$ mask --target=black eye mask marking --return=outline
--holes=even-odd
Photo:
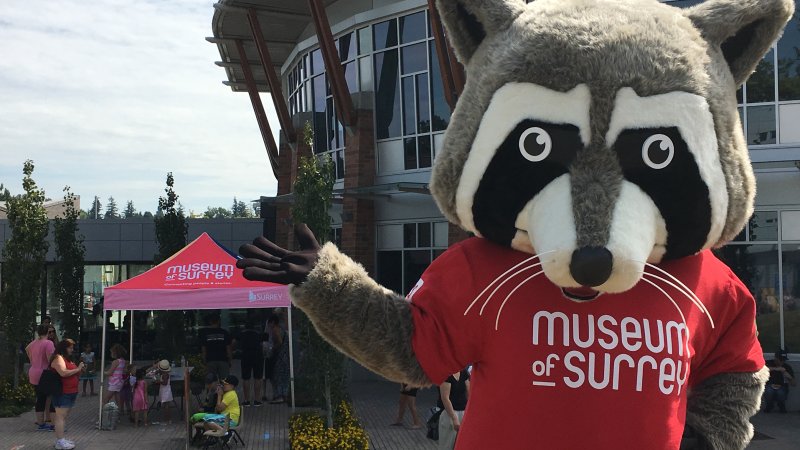
[[[495,155],[484,173],[475,195],[472,210],[475,227],[486,238],[503,245],[509,246],[516,232],[515,222],[518,215],[529,201],[550,182],[568,172],[568,167],[578,150],[583,147],[578,128],[574,125],[554,124],[536,120],[526,119],[519,123],[499,146]]]
[[[672,259],[694,254],[704,246],[711,226],[711,207],[708,188],[701,176],[696,162],[677,128],[673,127],[624,130],[619,136],[614,146],[626,179],[640,187],[655,203],[666,223],[667,241],[665,259]]]

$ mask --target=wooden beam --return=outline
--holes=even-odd
[[[344,77],[344,70],[337,51],[334,45],[334,41],[324,6],[320,0],[308,0],[311,13],[313,19],[329,82],[332,90],[337,113],[342,124],[351,132],[356,123],[356,117],[351,96]]]
[[[428,0],[429,11],[432,31],[434,38],[434,42],[443,83],[445,99],[452,112],[455,108],[457,101],[458,94],[454,85],[453,75],[449,58],[449,45],[445,38],[441,21],[435,4],[435,0]]]
[[[242,41],[236,41],[236,45],[242,62],[242,68],[244,73],[247,89],[267,152],[273,175],[277,178],[279,174],[278,155],[278,149],[273,136],[254,79],[249,63],[248,65]]]
[[[274,105],[278,116],[281,127],[289,143],[295,143],[297,136],[288,110],[288,106],[284,96],[279,78],[275,71],[273,62],[267,45],[264,39],[256,10],[251,8],[247,13],[253,39],[256,45],[260,58],[262,67],[266,75]]]

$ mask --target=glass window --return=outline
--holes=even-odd
[[[329,97],[326,101],[327,106],[326,111],[327,135],[328,141],[327,139],[328,147],[324,149],[327,150],[338,148],[336,137],[337,136],[336,129],[337,122],[336,115],[334,107],[333,98]]]
[[[364,57],[359,59],[360,81],[360,88],[362,92],[372,92],[373,90],[372,70],[371,57]]]
[[[776,143],[776,129],[775,106],[757,106],[755,107],[747,107],[747,136],[748,144],[755,145],[772,144]]]
[[[778,252],[777,245],[752,245],[730,244],[715,252],[747,286],[756,301],[756,320],[759,341],[767,353],[771,349],[777,349],[780,345],[780,306],[779,299]]]
[[[416,138],[413,137],[409,138],[404,138],[404,170],[410,170],[417,169],[417,157]]]
[[[737,89],[736,94],[737,102],[738,104],[742,104],[743,102],[743,87],[741,86]]]
[[[418,137],[418,164],[420,168],[424,168],[431,167],[432,162],[431,145],[431,135],[422,135]]]
[[[430,107],[428,87],[428,79],[427,74],[418,74],[416,77],[416,88],[417,96],[416,100],[417,108],[417,128],[419,133],[430,132]]]
[[[404,223],[403,226],[403,247],[408,248],[417,248],[417,223]]]
[[[356,55],[356,41],[354,37],[352,32],[338,38],[340,61],[347,61],[354,58]]]
[[[340,150],[336,152],[336,179],[340,179],[344,178],[345,170],[345,163],[344,156],[345,158],[344,150]]]
[[[313,122],[314,136],[314,152],[319,153],[327,150],[326,117],[326,109],[327,99],[325,74],[313,78],[313,83],[314,99],[313,110],[314,118]]]
[[[784,244],[782,248],[783,280],[783,305],[784,333],[784,348],[788,349],[793,352],[797,352],[800,347],[800,245],[796,244]],[[765,347],[764,352],[768,353],[777,349],[777,347]]]
[[[372,52],[372,35],[370,27],[366,27],[358,30],[359,51],[359,55],[363,55]]]
[[[381,50],[390,47],[396,46],[398,42],[397,37],[397,19],[392,19],[387,21],[376,24],[373,27],[374,37],[373,41],[375,50]]]
[[[777,47],[778,83],[779,100],[783,101],[790,100],[800,100],[800,44],[800,20],[796,12],[795,15],[787,25],[781,38],[778,42]]]
[[[402,258],[402,251],[381,251],[377,252],[377,281],[385,287],[399,293],[402,293],[403,284],[402,271],[403,267]]]
[[[402,78],[403,90],[403,112],[404,134],[407,135],[418,133],[416,128],[417,122],[415,112],[415,80],[413,76]]]
[[[344,65],[344,71],[345,79],[348,89],[350,93],[354,93],[358,92],[358,88],[356,62],[352,61]]]
[[[755,211],[749,222],[749,241],[778,241],[778,216],[776,211]]]
[[[404,294],[410,291],[420,278],[422,274],[431,262],[431,250],[411,250],[409,251],[404,251],[404,285],[405,289]]]
[[[752,74],[747,82],[747,88],[746,99],[748,103],[771,102],[775,102],[774,79],[774,53],[771,49],[762,60],[758,64],[755,72]]]
[[[424,248],[431,247],[431,223],[429,222],[418,223],[418,233],[417,237],[418,241],[418,247]]]
[[[432,118],[432,127],[433,131],[441,131],[446,129],[449,122],[451,113],[450,108],[445,98],[441,71],[434,44],[431,40],[429,44],[430,52],[430,70],[431,92]]]
[[[401,43],[407,43],[417,41],[426,38],[426,26],[425,11],[416,13],[399,18],[400,38]]]
[[[311,52],[311,74],[316,75],[321,73],[325,71],[323,57],[322,59],[321,49],[317,49]]]
[[[377,139],[382,139],[400,136],[401,131],[400,96],[398,68],[398,53],[396,49],[375,54],[375,76],[376,92],[375,96],[376,134]]]
[[[426,63],[427,56],[425,47],[427,47],[425,43],[416,44],[402,47],[402,72],[405,74],[427,70],[427,61]]]

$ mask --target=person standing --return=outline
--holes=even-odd
[[[404,383],[400,385],[400,396],[398,414],[392,426],[403,426],[404,424],[403,419],[406,407],[409,411],[412,418],[412,424],[411,429],[417,429],[422,428],[422,422],[420,417],[416,408],[416,398],[419,388],[414,388]]]
[[[438,448],[450,450],[454,448],[457,436],[468,400],[470,386],[469,384],[470,374],[465,368],[459,372],[453,374],[446,379],[439,387],[440,395],[438,406],[443,409],[439,419],[439,433]]]
[[[38,388],[39,381],[43,371],[48,367],[51,355],[55,352],[55,347],[48,337],[49,325],[42,324],[37,327],[37,338],[27,345],[25,349],[28,358],[30,362],[30,367],[28,373],[29,381],[34,387],[36,395],[35,412],[37,429],[41,431],[51,431],[55,428],[51,425],[47,425],[48,416],[47,412],[50,408],[50,399],[47,395],[40,392]]]
[[[769,413],[773,408],[776,402],[780,412],[785,413],[787,412],[785,403],[788,395],[789,385],[795,386],[796,382],[794,375],[793,368],[786,363],[788,356],[782,349],[775,353],[772,361],[765,362],[770,371],[770,377],[766,384],[763,399],[765,405],[764,412]]]
[[[256,330],[252,320],[246,320],[245,329],[242,331],[238,340],[242,351],[241,360],[241,375],[243,387],[243,396],[244,402],[240,405],[245,406],[261,406],[263,369],[264,367],[264,356],[262,348],[262,343],[264,340],[263,334]],[[252,403],[247,399],[252,398]],[[251,397],[248,396],[252,393]]]
[[[289,349],[287,332],[280,326],[280,320],[278,316],[271,316],[268,320],[268,326],[273,344],[272,350],[274,359],[271,382],[273,386],[273,400],[269,403],[282,403],[286,401],[288,396],[290,371],[289,362]]]
[[[111,366],[105,373],[108,378],[108,389],[104,396],[103,405],[113,399],[118,406],[120,405],[120,398],[119,393],[123,386],[124,378],[127,372],[126,370],[127,362],[126,360],[127,352],[120,344],[114,344],[110,350],[111,356],[113,360]]]
[[[84,349],[80,356],[80,360],[85,364],[86,369],[79,379],[83,381],[83,391],[82,396],[86,396],[87,382],[90,387],[90,395],[92,396],[96,395],[94,391],[95,367],[95,354],[93,351],[91,343],[86,343]]]
[[[75,342],[71,339],[64,339],[59,343],[50,359],[50,367],[56,371],[61,377],[62,381],[62,391],[60,395],[54,395],[52,400],[56,410],[54,421],[56,438],[55,449],[60,450],[67,450],[75,448],[74,442],[65,438],[65,423],[70,410],[74,405],[78,394],[79,386],[79,374],[85,367],[82,361],[77,367],[70,359],[74,351]]]
[[[232,359],[232,339],[230,333],[220,327],[220,319],[218,315],[213,315],[210,320],[210,327],[203,330],[201,334],[202,355],[207,367],[208,372],[216,374],[219,379],[227,377],[229,373]]]

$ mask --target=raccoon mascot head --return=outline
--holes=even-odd
[[[486,239],[540,256],[545,275],[574,298],[592,298],[599,292],[625,292],[639,281],[645,264],[683,257],[726,242],[738,233],[752,213],[755,184],[737,108],[736,92],[778,37],[795,6],[788,0],[713,0],[682,10],[654,0],[538,0],[526,5],[523,0],[439,1],[440,14],[460,60],[465,65],[468,79],[435,163],[430,188],[447,219]]]

